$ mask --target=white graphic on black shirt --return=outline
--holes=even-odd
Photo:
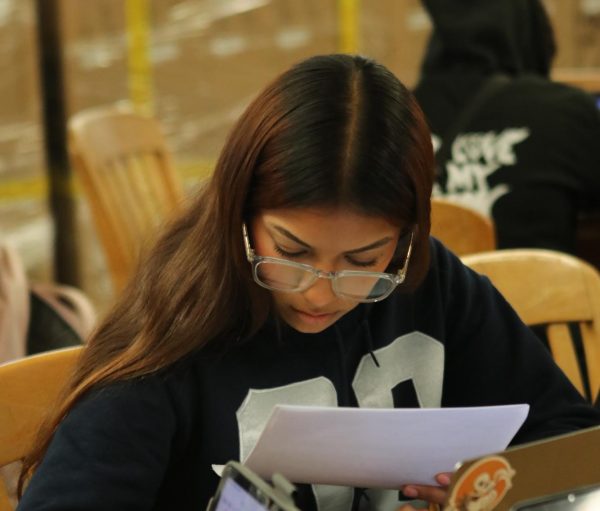
[[[393,340],[389,345],[374,351],[380,366],[376,368],[370,354],[363,355],[351,384],[360,407],[394,407],[392,389],[400,382],[409,380],[413,382],[420,407],[438,407],[441,403],[444,357],[443,345],[438,341],[420,332],[413,332]],[[338,400],[334,385],[328,378],[319,377],[283,386],[266,389],[251,389],[236,414],[238,422],[240,445],[240,459],[244,460],[254,446],[268,419],[275,404],[337,406]],[[319,511],[350,511],[353,499],[353,489],[339,486],[313,485],[313,490]],[[382,490],[368,490],[369,509],[380,511],[396,510],[399,506],[398,491]]]
[[[467,133],[457,136],[452,145],[451,158],[446,162],[445,173],[440,182],[434,185],[434,195],[443,197],[474,209],[491,218],[491,209],[497,199],[510,191],[509,186],[502,182],[490,188],[488,178],[500,168],[515,165],[517,161],[514,147],[528,138],[530,134],[529,128],[507,128],[498,133],[492,131]],[[434,147],[438,148],[440,144],[440,138],[434,135],[433,140]]]
[[[441,396],[443,373],[444,352],[443,345],[438,341],[420,332],[412,332],[393,340],[389,345],[374,351],[380,367],[376,366],[371,356],[366,354],[359,364],[352,384],[359,406],[373,408],[393,408],[394,404],[391,390],[400,382],[412,379],[416,392],[420,407],[439,407],[441,403]]]

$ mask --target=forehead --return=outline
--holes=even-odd
[[[394,225],[386,218],[366,215],[344,208],[295,208],[293,209],[282,209],[266,210],[258,214],[255,218],[260,227],[264,227],[268,233],[278,235],[281,231],[276,228],[284,229],[303,241],[315,247],[329,246],[333,249],[338,248],[342,251],[365,245],[386,237],[398,238],[400,226]]]

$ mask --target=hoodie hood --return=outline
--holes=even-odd
[[[421,74],[454,74],[487,75],[495,73],[503,73],[514,76],[526,73],[548,76],[556,48],[552,28],[544,8],[539,0],[423,0],[423,4],[432,20],[433,31],[427,47]]]

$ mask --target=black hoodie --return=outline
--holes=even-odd
[[[434,135],[434,144],[437,148],[461,112],[491,76],[501,74],[509,77],[509,82],[488,99],[460,129],[447,159],[439,164],[439,175],[435,193],[468,205],[493,218],[497,229],[499,247],[539,247],[574,252],[576,219],[582,209],[600,206],[600,116],[592,97],[580,90],[550,81],[548,75],[555,49],[551,25],[540,2],[533,0],[422,0],[433,22],[433,30],[423,63],[421,77],[415,91]]]

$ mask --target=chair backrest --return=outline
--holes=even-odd
[[[462,261],[477,272],[486,275],[513,307],[525,323],[531,326],[545,325],[548,340],[554,359],[581,393],[593,401],[600,389],[600,273],[589,264],[575,257],[555,251],[539,249],[508,249],[463,256]],[[579,324],[584,360],[578,360],[575,338],[570,334],[569,323]],[[583,370],[587,370],[587,378],[583,377]],[[584,368],[580,367],[580,362],[584,362]]]
[[[101,242],[104,248],[115,289],[120,290],[126,281],[143,245],[155,231],[157,225],[179,206],[183,195],[179,181],[172,164],[166,141],[157,120],[116,106],[96,108],[79,112],[69,119],[69,147],[73,168],[79,178],[90,205]]]
[[[431,234],[440,240],[451,250],[459,256],[472,253],[494,250],[496,246],[495,228],[492,220],[475,210],[450,201],[439,198],[433,198],[431,204]]]
[[[30,449],[45,414],[55,403],[60,391],[70,375],[81,352],[82,347],[73,347],[33,355],[0,365],[0,467],[21,460]],[[8,490],[0,479],[0,511],[12,509],[8,496]]]

